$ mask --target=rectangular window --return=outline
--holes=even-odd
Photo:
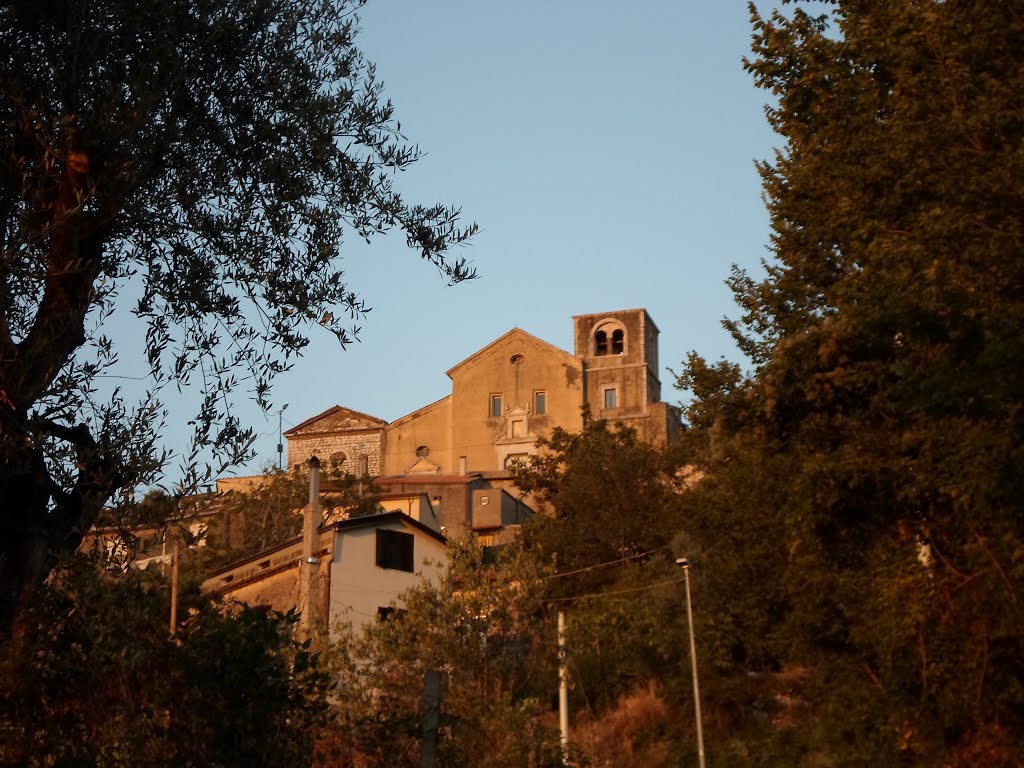
[[[537,415],[541,415],[546,414],[546,391],[538,391],[534,393],[534,413]]]
[[[503,414],[502,394],[492,394],[490,397],[490,416],[493,418],[500,418]]]
[[[604,409],[612,409],[617,407],[617,390],[614,388],[606,388],[604,391]]]
[[[376,529],[376,565],[380,568],[404,571],[410,573],[414,572],[414,536],[409,533],[384,529]]]

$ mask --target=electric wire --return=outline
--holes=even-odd
[[[559,598],[547,598],[541,601],[549,604],[560,603],[567,603],[592,598],[607,597],[628,594],[646,591],[674,584],[682,583],[685,579],[679,578],[640,587],[602,592],[598,592]]]

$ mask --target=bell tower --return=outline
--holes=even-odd
[[[574,316],[575,355],[582,361],[584,401],[589,407],[593,417],[625,422],[647,415],[651,405],[659,403],[661,395],[658,374],[658,339],[659,331],[644,308]]]

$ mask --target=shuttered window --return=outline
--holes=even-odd
[[[376,566],[383,568],[414,573],[414,538],[413,534],[384,529],[376,529]]]

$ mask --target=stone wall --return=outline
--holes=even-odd
[[[315,433],[291,436],[288,440],[288,467],[306,464],[313,455],[318,457],[324,470],[329,470],[334,462],[338,461],[342,472],[361,475],[360,458],[365,457],[366,461],[365,472],[372,476],[382,475],[383,429],[352,432]]]

